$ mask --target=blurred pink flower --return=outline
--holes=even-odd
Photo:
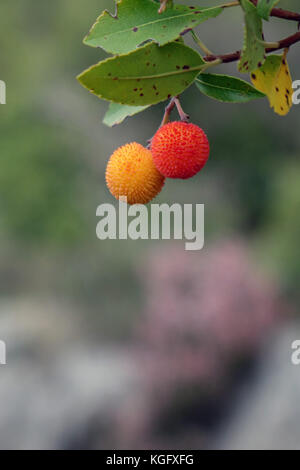
[[[213,246],[206,248],[197,254],[184,251],[181,246],[175,244],[167,249],[163,248],[151,256],[143,276],[145,284],[147,300],[144,319],[139,329],[139,339],[143,346],[141,356],[146,374],[151,382],[163,385],[176,382],[184,383],[205,381],[223,377],[230,363],[239,361],[243,356],[253,354],[267,335],[279,314],[278,293],[276,286],[259,269],[253,261],[245,243],[241,240],[222,241]]]

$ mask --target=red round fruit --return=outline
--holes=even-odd
[[[166,177],[171,178],[177,178],[186,179],[191,177],[198,173],[205,165],[209,156],[209,143],[206,135],[202,129],[196,125],[191,123],[177,122],[170,122],[159,129],[152,139],[151,145],[151,149],[154,163],[159,172]]]

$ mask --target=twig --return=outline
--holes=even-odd
[[[287,48],[294,44],[298,42],[300,42],[300,32],[298,32],[294,34],[285,38],[280,41],[278,41],[278,47],[271,47],[266,49],[266,53],[270,53],[281,49]],[[241,51],[235,51],[237,52],[227,54],[219,55],[207,55],[204,59],[205,61],[210,62],[214,61],[218,59],[223,63],[228,63],[233,62],[239,60],[241,55]]]

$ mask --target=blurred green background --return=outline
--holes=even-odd
[[[148,292],[145,272],[157,252],[168,253],[170,241],[99,241],[96,237],[96,208],[100,203],[114,202],[105,185],[104,175],[106,162],[115,148],[129,141],[144,143],[155,133],[163,114],[164,104],[158,105],[110,130],[101,123],[108,104],[86,92],[74,79],[82,70],[106,56],[102,51],[83,46],[82,39],[104,7],[113,10],[113,2],[101,0],[53,0],[49,2],[33,0],[2,0],[0,8],[0,77],[7,85],[7,104],[0,107],[0,338],[7,342],[8,365],[0,369],[0,397],[8,402],[2,418],[0,448],[113,448],[157,445],[212,447],[226,445],[216,439],[222,422],[232,418],[206,420],[195,411],[201,406],[201,392],[179,411],[181,399],[174,398],[176,405],[170,415],[180,415],[176,440],[164,426],[161,411],[155,427],[149,425],[141,442],[124,438],[124,429],[135,413],[139,415],[139,403],[149,392],[149,385],[138,385],[137,406],[122,406],[123,399],[137,379],[131,368],[139,354],[134,349],[143,336],[139,332],[151,296]],[[279,332],[292,322],[295,340],[299,330],[297,321],[286,312],[296,311],[299,303],[300,258],[299,253],[300,226],[299,219],[300,191],[299,134],[300,108],[295,105],[285,119],[274,114],[265,100],[242,105],[221,104],[203,96],[193,86],[182,95],[182,104],[194,122],[205,129],[211,142],[211,157],[203,172],[189,181],[169,181],[156,202],[204,203],[206,208],[206,243],[202,256],[224,240],[242,240],[251,262],[272,282],[276,283],[280,299],[288,308],[280,307],[282,315]],[[240,48],[243,32],[240,9],[229,9],[218,18],[198,27],[200,37],[216,53],[229,52]],[[266,40],[276,40],[296,32],[297,24],[273,18],[265,27]],[[293,80],[300,78],[299,46],[295,44],[288,56]],[[117,390],[116,400],[122,409],[117,417],[100,408],[107,399],[111,400]],[[210,384],[205,393],[211,401],[223,401]],[[229,446],[252,446],[249,432],[240,444],[228,438]],[[299,1],[281,1],[282,7],[298,10]],[[218,70],[238,75],[235,64],[227,64]],[[286,367],[290,367],[290,342],[286,341]],[[247,375],[249,366],[248,359],[237,369]],[[202,253],[190,255],[201,264]],[[160,439],[153,439],[153,429],[159,430]],[[256,346],[251,353],[251,362],[258,354]],[[232,372],[228,372],[222,386],[223,390]],[[184,250],[184,243],[175,246],[178,252]],[[195,390],[194,379],[188,386],[189,391]],[[217,297],[220,285],[210,294]],[[287,447],[293,445],[285,433]],[[226,408],[233,403],[225,397]],[[261,345],[269,342],[267,333]],[[190,422],[189,415],[199,416]],[[249,301],[241,298],[241,306]]]

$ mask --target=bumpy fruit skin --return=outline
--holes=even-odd
[[[106,179],[107,185],[112,195],[117,199],[126,196],[128,204],[146,204],[159,194],[164,184],[165,178],[158,171],[153,162],[151,151],[135,142],[124,145],[117,149],[111,156],[106,169]]]
[[[169,178],[177,178],[186,179],[191,177],[198,173],[203,167],[207,161],[210,149],[208,140],[203,130],[195,124],[180,122],[170,122],[159,129],[153,138],[151,144],[151,148],[154,164],[160,173]]]

